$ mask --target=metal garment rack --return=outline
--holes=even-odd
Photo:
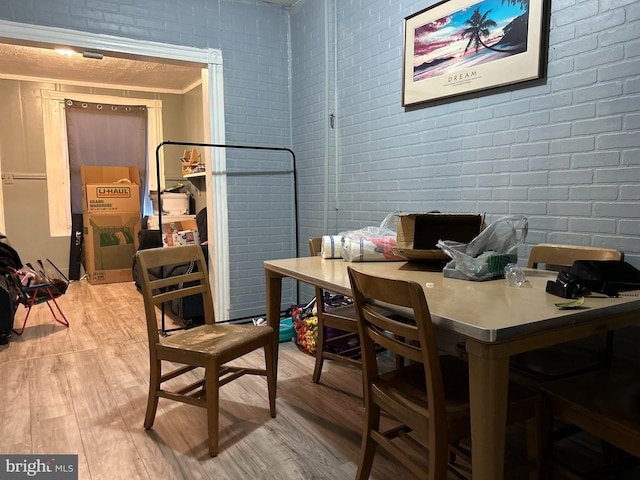
[[[162,202],[162,193],[160,187],[161,183],[160,172],[160,158],[159,154],[162,147],[166,145],[171,145],[191,147],[205,147],[231,149],[257,150],[268,151],[278,151],[287,152],[291,155],[292,163],[292,168],[291,172],[293,176],[294,204],[295,238],[295,256],[299,256],[299,211],[298,202],[296,157],[294,153],[291,149],[284,147],[271,147],[246,145],[224,144],[189,142],[163,141],[156,148],[156,175],[158,198],[158,227],[162,239],[162,213],[163,209]],[[161,327],[160,334],[166,336],[169,332],[184,329],[184,327],[180,327],[169,329],[165,329],[165,313],[163,304],[161,310]],[[296,288],[297,303],[299,303],[299,288]]]

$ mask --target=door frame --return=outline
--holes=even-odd
[[[85,32],[67,29],[0,20],[0,42],[30,45],[62,45],[115,53],[126,56],[157,61],[170,60],[195,63],[202,66],[204,143],[225,144],[224,102],[222,52],[217,49],[203,49]],[[205,149],[204,153],[206,170],[206,201],[207,207],[208,226],[209,277],[212,285],[214,306],[217,321],[229,320],[230,300],[227,197],[226,160],[225,148]],[[4,213],[0,208],[0,225],[4,224]],[[155,151],[148,154],[155,156]]]

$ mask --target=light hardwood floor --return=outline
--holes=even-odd
[[[179,479],[237,480],[242,479],[328,479],[335,480],[355,478],[361,435],[362,402],[359,370],[330,361],[325,363],[321,384],[312,384],[313,358],[300,352],[292,342],[280,343],[277,418],[269,417],[266,383],[263,378],[246,377],[221,388],[220,453],[215,459],[208,456],[205,410],[161,398],[153,430],[146,431],[143,426],[148,384],[148,353],[142,297],[132,283],[93,286],[82,280],[73,283],[58,301],[70,323],[69,329],[55,322],[45,304],[34,307],[22,338],[14,334],[9,345],[0,347],[0,452],[17,454],[78,454],[80,480]],[[412,478],[380,451],[374,463],[371,479]],[[516,431],[508,443],[511,462],[518,463],[522,432]],[[21,326],[27,310],[20,306],[14,326]],[[249,356],[249,361],[262,364],[262,355],[258,352]]]
[[[360,422],[362,411],[360,376],[356,369],[327,362],[322,384],[312,384],[313,358],[300,352],[292,342],[281,343],[276,420],[269,417],[266,383],[263,378],[246,377],[221,388],[221,451],[217,458],[208,457],[205,410],[161,399],[153,430],[145,431],[143,422],[146,405],[149,361],[142,298],[132,283],[93,286],[82,280],[73,283],[58,301],[70,323],[69,329],[55,322],[45,304],[34,307],[23,336],[13,335],[9,344],[0,348],[0,452],[20,454],[79,454],[79,479],[104,480],[155,479],[300,479],[305,478],[354,479],[360,443]],[[381,456],[371,477],[381,479],[406,473]],[[27,310],[20,306],[15,319],[15,326],[21,325]],[[258,353],[249,356],[250,362],[263,363],[263,356]]]

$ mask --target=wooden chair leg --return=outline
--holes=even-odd
[[[367,480],[370,475],[377,445],[377,444],[370,435],[371,430],[378,430],[379,428],[381,410],[377,405],[369,405],[365,410],[364,426],[359,464],[356,476],[356,480]]]
[[[324,359],[323,353],[324,351],[326,339],[326,329],[321,319],[318,328],[318,333],[316,341],[316,357],[313,375],[312,376],[312,381],[315,383],[319,383],[322,371]]]
[[[218,453],[219,419],[219,377],[220,373],[218,364],[213,361],[211,365],[207,365],[205,375],[205,384],[207,409],[208,443],[210,457],[216,457]]]
[[[151,429],[153,425],[158,405],[158,397],[157,393],[160,388],[161,368],[161,361],[155,361],[150,366],[149,391],[148,396],[148,400],[144,424],[144,429]]]
[[[267,374],[267,379],[270,413],[272,418],[276,418],[276,384],[275,357],[273,343],[269,342],[264,346],[265,360],[265,366]]]
[[[542,451],[540,427],[541,423],[541,419],[539,409],[536,416],[530,419],[526,420],[525,424],[527,451],[527,458],[532,468],[529,473],[529,480],[541,480]]]
[[[554,439],[553,430],[554,418],[547,400],[543,397],[539,427],[539,452],[540,450],[539,464],[540,478],[542,479],[551,478],[553,459],[553,443]]]

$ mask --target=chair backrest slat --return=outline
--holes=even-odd
[[[152,301],[157,305],[161,305],[163,303],[175,300],[194,295],[206,294],[207,290],[201,285],[196,285],[194,286],[185,286],[179,289],[155,294]]]
[[[563,244],[550,244],[542,243],[532,247],[529,257],[528,264],[528,268],[540,268],[540,265],[544,265],[547,270],[560,270],[565,267],[570,267],[577,260],[624,260],[624,253],[618,250],[598,247],[567,245]]]
[[[203,278],[202,272],[197,272],[189,273],[163,278],[156,280],[151,280],[151,286],[153,290],[158,289],[163,289],[169,287],[174,287],[184,283],[195,282],[200,282]]]
[[[145,310],[150,347],[154,346],[159,341],[158,328],[158,311],[157,306],[169,301],[200,294],[202,299],[205,322],[211,324],[215,322],[214,312],[206,262],[201,248],[198,244],[172,247],[163,247],[141,250],[136,253],[136,267],[138,271],[138,277],[145,303]],[[171,275],[174,266],[189,265],[185,274]],[[151,348],[152,353],[156,349]]]

